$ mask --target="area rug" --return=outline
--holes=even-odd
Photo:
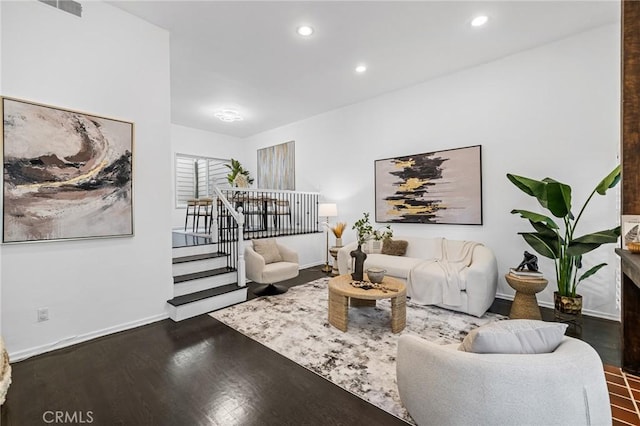
[[[343,332],[328,324],[328,277],[290,288],[287,293],[277,296],[259,298],[211,313],[211,316],[361,398],[410,423],[414,423],[400,401],[396,383],[396,354],[398,337],[404,333],[418,335],[430,341],[443,344],[461,341],[468,332],[477,327],[506,317],[489,313],[479,318],[430,306],[422,306],[407,302],[407,326],[401,333],[393,334],[390,328],[390,299],[379,300],[376,307],[349,308],[348,332]]]

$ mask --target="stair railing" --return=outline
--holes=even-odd
[[[243,232],[245,219],[242,206],[238,206],[236,211],[232,205],[218,187],[214,185],[214,189],[217,195],[216,210],[218,215],[214,215],[215,231],[217,234],[218,247],[228,253],[228,267],[237,269],[237,281],[239,287],[246,287],[246,278],[245,274],[246,270],[243,247],[240,246],[240,242],[244,240]],[[221,218],[224,223],[221,224]]]

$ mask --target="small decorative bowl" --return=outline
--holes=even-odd
[[[627,247],[630,252],[635,253],[640,253],[640,242],[633,241],[628,243],[627,242]]]
[[[379,268],[368,268],[366,272],[370,282],[375,283],[380,283],[382,282],[386,272],[386,270]]]

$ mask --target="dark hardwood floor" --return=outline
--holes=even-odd
[[[45,354],[13,364],[13,382],[1,411],[1,424],[18,426],[48,424],[60,412],[77,420],[66,424],[125,425],[359,425],[389,425],[405,423],[206,315],[176,323],[167,320],[97,339]],[[619,365],[619,326],[614,322],[585,317],[582,337],[596,348],[607,364]],[[325,276],[318,267],[301,271],[300,276],[284,283],[291,286]],[[497,300],[491,311],[508,314],[510,302]],[[545,311],[545,319],[553,313]]]

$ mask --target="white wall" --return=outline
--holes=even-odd
[[[518,264],[527,245],[516,232],[529,230],[529,224],[509,213],[514,208],[537,209],[537,203],[522,193],[505,178],[507,172],[540,179],[549,176],[572,185],[574,190],[574,208],[579,208],[593,188],[618,162],[620,112],[619,25],[610,25],[486,64],[262,133],[248,139],[250,151],[291,140],[296,142],[296,189],[319,191],[328,199],[338,203],[340,219],[350,223],[344,241],[355,239],[351,226],[365,211],[374,212],[374,160],[398,156],[482,144],[484,226],[396,224],[392,226],[397,236],[412,234],[481,241],[496,253],[501,274]],[[615,268],[614,245],[609,245],[587,255],[584,260],[586,268],[605,260],[610,265],[580,286],[586,313],[612,318],[619,317],[615,305]],[[581,234],[614,227],[618,222],[615,194],[594,199],[578,230]],[[555,278],[551,261],[541,260],[541,268],[551,283],[538,299],[548,306],[552,303]],[[498,293],[507,297],[514,293],[500,277]]]
[[[2,2],[2,91],[5,95],[135,122],[134,176],[135,238],[106,239],[9,245],[2,245],[2,311],[3,335],[14,360],[25,356],[166,317],[166,302],[171,296],[171,239],[168,231],[171,226],[171,176],[169,46],[169,33],[104,3],[83,1],[83,17],[79,18],[38,2]],[[36,323],[36,309],[40,307],[49,307],[50,321]]]

